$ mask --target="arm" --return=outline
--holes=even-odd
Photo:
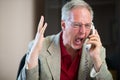
[[[33,40],[31,43],[30,41],[27,52],[23,57],[21,60],[21,64],[20,62],[18,73],[17,78],[16,80],[27,80],[25,79],[31,80],[29,78],[31,78],[33,76],[38,75],[38,71],[39,69],[38,68],[40,67],[36,66],[35,68],[29,70],[28,67],[27,60],[29,55],[34,42]],[[28,78],[26,78],[27,76]],[[40,64],[40,61],[39,62]],[[40,66],[40,65],[39,64],[39,66]],[[32,74],[32,75],[31,76],[31,74]]]
[[[47,26],[47,23],[44,24],[44,18],[42,15],[38,26],[38,28],[37,33],[34,41],[33,44],[28,52],[26,59],[25,64],[23,68],[20,73],[19,78],[18,76],[18,80],[38,80],[39,76],[38,77],[39,72],[38,65],[38,57],[42,47],[42,45],[44,38],[44,33]]]
[[[94,74],[95,72],[95,75],[90,77],[95,77],[96,79],[97,80],[113,80],[112,77],[112,76],[108,70],[107,65],[105,59],[106,55],[105,57],[105,49],[103,49],[101,41],[97,31],[96,31],[94,35],[90,35],[89,37],[89,41],[86,43],[91,44],[92,44],[92,46],[89,51],[91,52],[89,53],[94,65],[94,69],[92,69],[91,73]]]
[[[90,75],[92,78],[95,78],[95,80],[113,80],[112,76],[108,69],[105,59],[106,58],[105,51],[105,50],[102,46],[101,51],[101,55],[100,56],[102,60],[102,63],[100,68],[98,72],[96,71],[94,67],[92,69]]]
[[[30,54],[28,58],[28,62],[27,60],[28,64],[28,69],[31,69],[38,65],[38,59],[39,53],[41,49],[44,38],[44,33],[47,26],[47,23],[44,24],[44,18],[42,15],[41,18],[40,23],[39,23],[37,32],[34,43],[30,52]]]

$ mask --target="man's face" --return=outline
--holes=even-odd
[[[75,50],[80,49],[82,46],[87,36],[89,35],[90,31],[90,30],[92,19],[90,12],[85,8],[76,8],[72,9],[69,16],[70,16],[69,18],[71,19],[64,21],[61,22],[63,33],[63,42],[66,48],[71,48]]]

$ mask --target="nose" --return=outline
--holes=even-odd
[[[85,25],[81,25],[83,26],[79,27],[79,32],[85,34],[86,30]]]

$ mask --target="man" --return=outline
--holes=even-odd
[[[47,23],[44,23],[44,18],[42,15],[41,17],[36,36],[35,40],[30,44],[26,59],[25,65],[21,71],[18,77],[18,80],[113,80],[111,75],[107,68],[106,62],[105,59],[105,50],[102,46],[102,44],[98,33],[96,29],[94,34],[90,34],[92,26],[93,26],[92,19],[93,21],[93,12],[90,6],[85,2],[81,0],[72,0],[64,5],[62,9],[62,13],[61,24],[62,31],[59,33],[55,35],[49,36],[45,38],[44,37],[44,32],[47,26]],[[87,44],[91,44],[91,45],[90,49],[86,50],[86,46]]]

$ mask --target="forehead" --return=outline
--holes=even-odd
[[[91,22],[92,21],[92,17],[88,9],[87,8],[82,8],[78,7],[71,9],[71,10],[69,14],[70,17],[68,18],[75,21],[79,21],[82,22],[80,21],[85,22]]]

